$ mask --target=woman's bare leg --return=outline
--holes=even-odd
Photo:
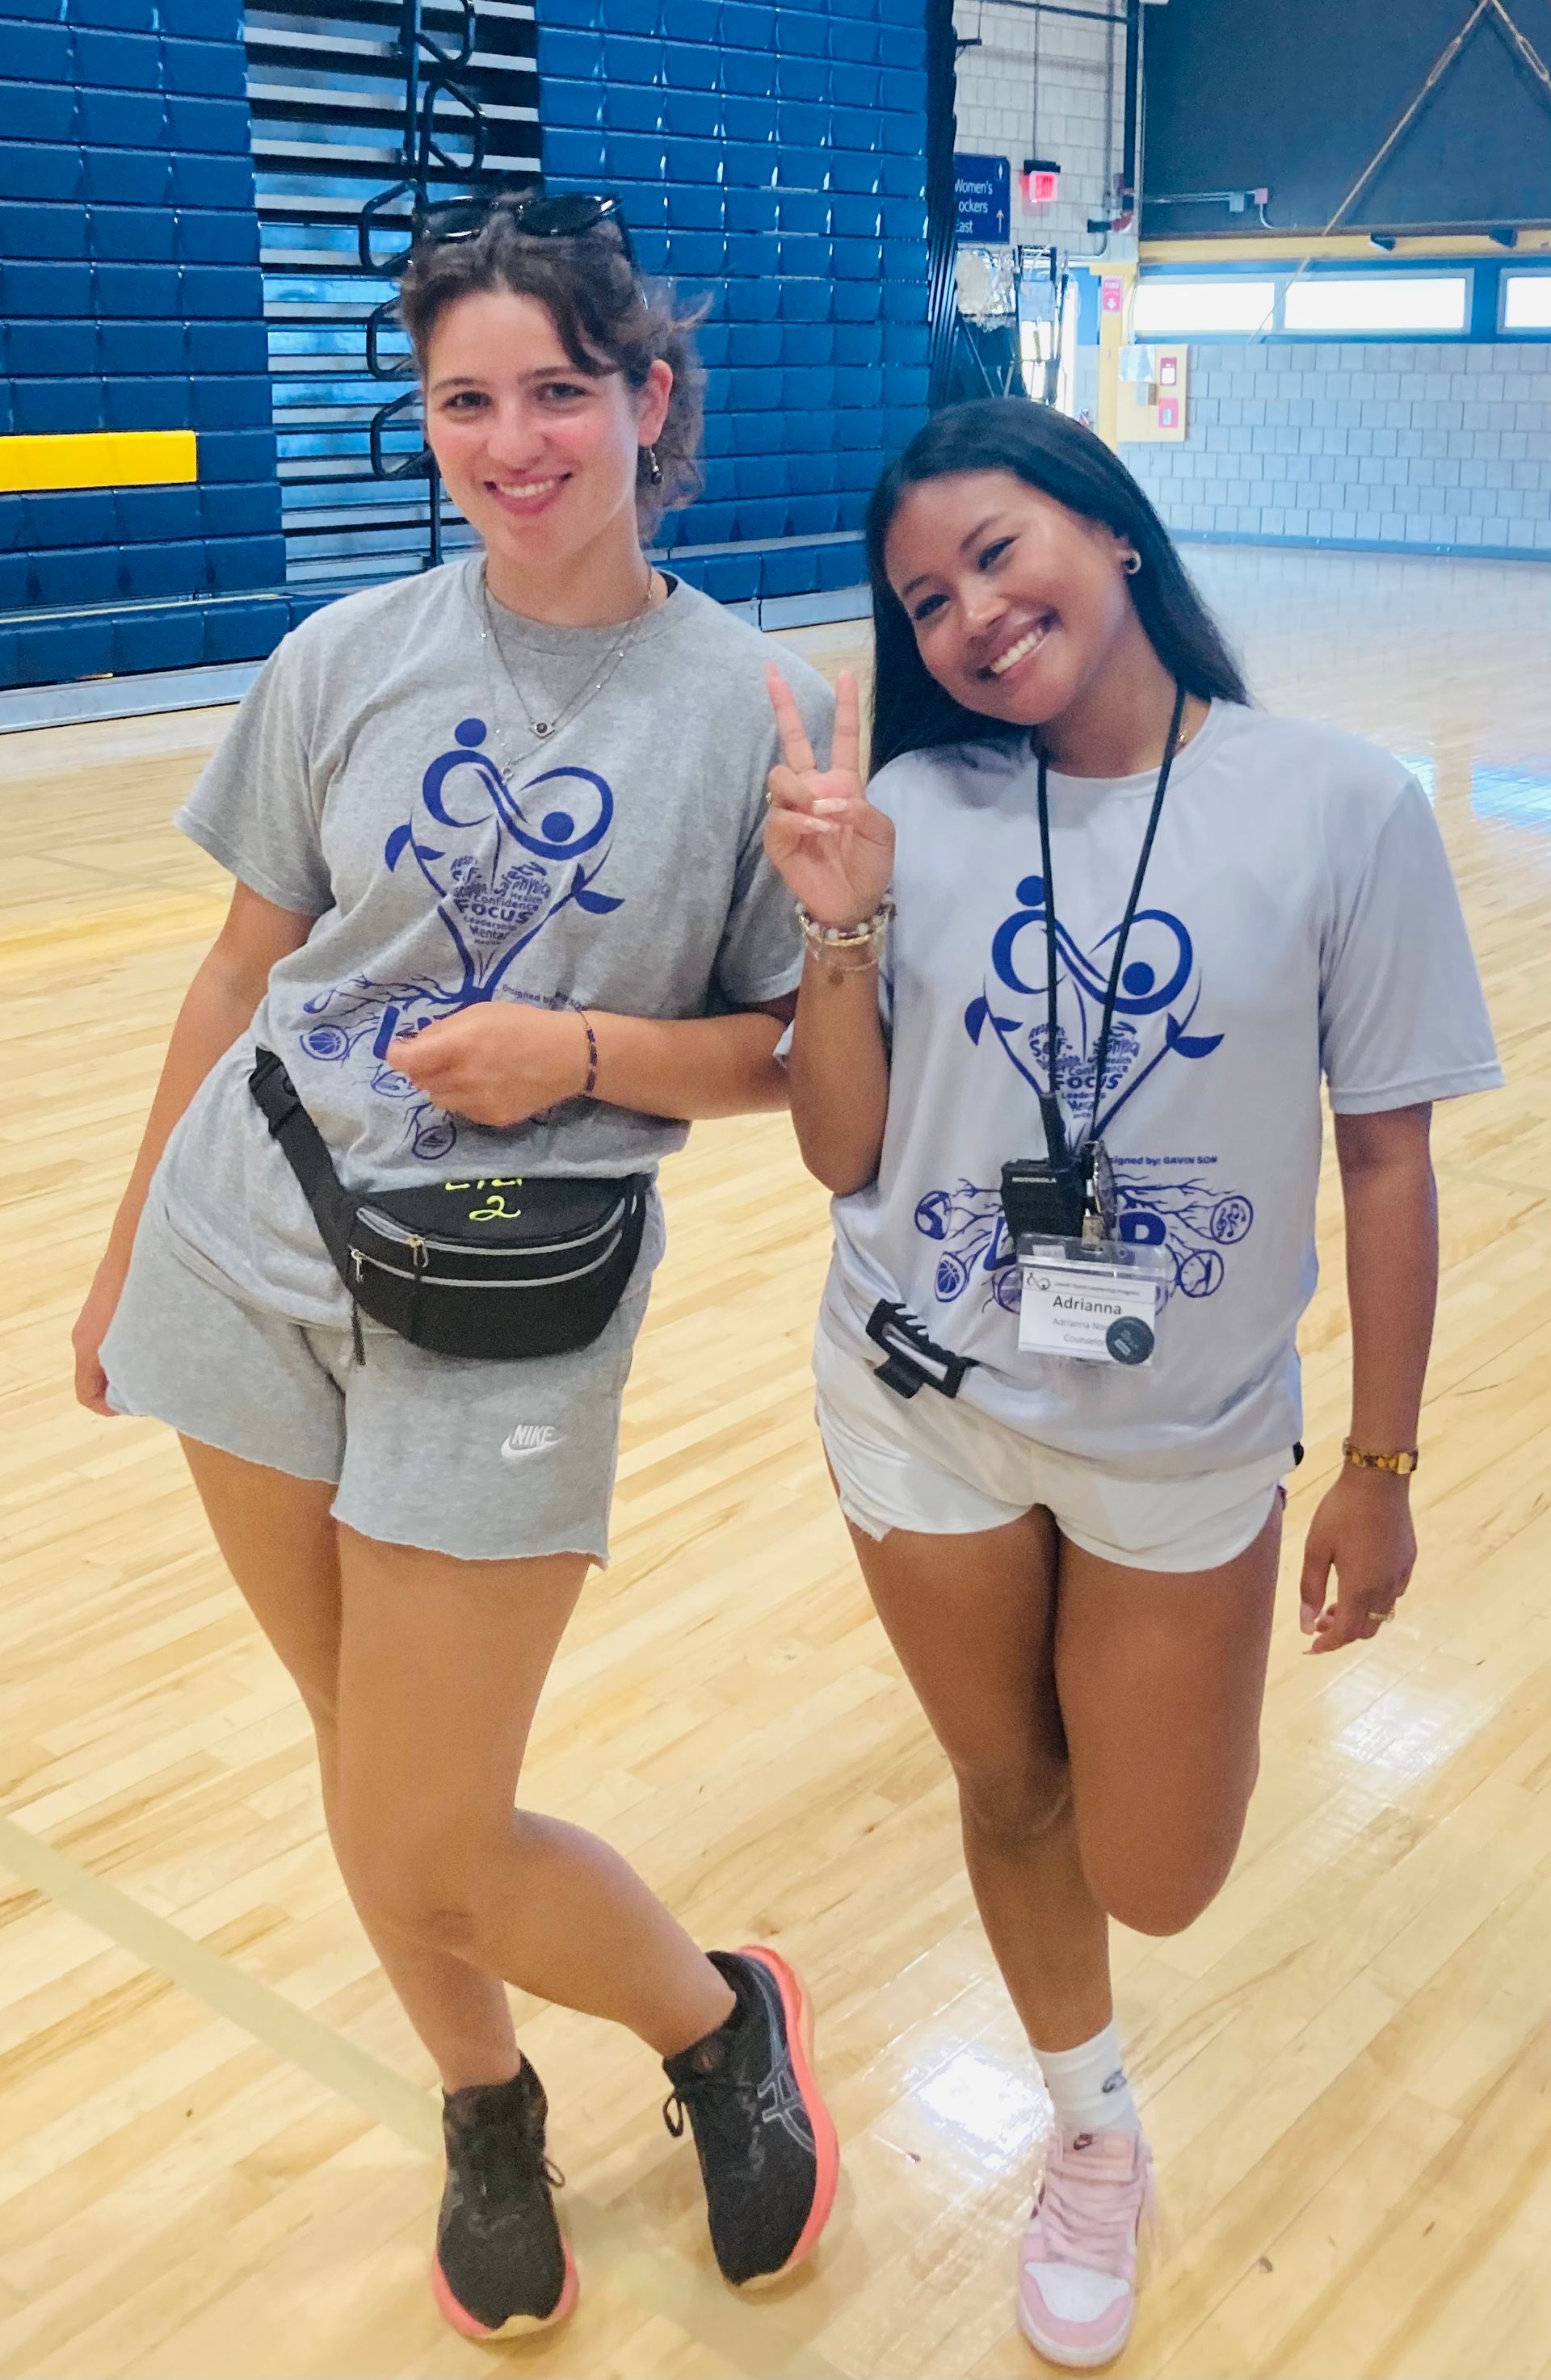
[[[335,1490],[326,1483],[300,1480],[186,1439],[183,1447],[218,1546],[241,1593],[301,1694],[316,1733],[325,1818],[338,1857],[337,1703],[340,1598],[337,1533],[329,1510]],[[446,2089],[507,2081],[520,2065],[505,1985],[448,1951],[419,1944],[375,1921],[351,1890],[364,1929],[415,2031],[434,2057]],[[347,1888],[352,1880],[341,1858]]]
[[[507,1561],[467,1561],[372,1540],[340,1528],[339,1791],[337,1818],[344,1865],[373,1917],[428,1950],[447,1951],[537,1996],[624,2023],[667,2058],[721,2026],[736,2004],[729,1985],[625,1861],[593,1835],[564,1822],[512,1807],[535,1705],[588,1567],[581,1554]]]
[[[717,2027],[732,2006],[729,1987],[621,1859],[581,1829],[513,1813],[513,1791],[537,1695],[585,1574],[585,1558],[470,1565],[339,1531],[328,1513],[334,1492],[186,1439],[185,1450],[216,1539],[240,1589],[301,1693],[317,1733],[326,1819],[348,1888],[388,1978],[449,2089],[508,2079],[520,2064],[502,1974],[542,1996],[619,2018],[668,2056]],[[463,1922],[462,1888],[493,1908],[487,1926]],[[344,1572],[354,1584],[355,1628],[347,1630]],[[520,1838],[522,1876],[514,1877],[512,1847]],[[481,1956],[474,1934],[488,1936],[493,1956]],[[491,1853],[487,1874],[474,1843]]]
[[[1112,2018],[1106,1923],[1082,1872],[1055,1676],[1056,1534],[1048,1513],[1039,1510],[993,1531],[948,1536],[894,1531],[880,1542],[852,1529],[858,1557],[885,1628],[957,1777],[968,1872],[991,1948],[1029,2037],[1045,2050],[1061,2051],[1091,2040]]]
[[[1258,1770],[1258,1738],[1280,1537],[1280,1500],[1260,1535],[1235,1560],[1201,1573],[1152,1572],[1107,1562],[1063,1540],[1043,1510],[992,1532],[947,1537],[893,1531],[880,1543],[853,1529],[858,1556],[884,1625],[958,1778],[968,1870],[991,1947],[1030,2036],[1045,2051],[1078,2046],[1110,2020],[1106,1918],[1157,1935],[1182,1930],[1215,1898],[1232,1864]]]
[[[1150,1572],[1121,1566],[1062,1543],[1055,1667],[1072,1771],[1074,1810],[1084,1870],[1100,1905],[1121,1923],[1148,1935],[1172,1935],[1192,1923],[1222,1889],[1236,1854],[1259,1767],[1259,1735],[1281,1536],[1282,1505],[1279,1496],[1263,1530],[1245,1552],[1217,1568],[1191,1573]]]

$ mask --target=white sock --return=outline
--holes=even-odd
[[[1051,2096],[1058,2127],[1063,2133],[1111,2131],[1141,2135],[1140,2118],[1125,2071],[1118,2029],[1113,2021],[1101,2033],[1073,2049],[1059,2051],[1033,2050],[1044,2080]]]

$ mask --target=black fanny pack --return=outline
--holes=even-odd
[[[359,1318],[363,1314],[421,1348],[447,1355],[498,1359],[547,1356],[583,1348],[599,1336],[620,1302],[639,1256],[650,1196],[650,1177],[580,1178],[482,1177],[356,1196],[341,1184],[324,1143],[276,1054],[259,1048],[249,1088],[303,1190],[329,1255],[351,1295],[358,1357],[364,1355]]]

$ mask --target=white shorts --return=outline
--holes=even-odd
[[[983,1532],[1008,1524],[1035,1507],[1048,1508],[1064,1537],[1085,1551],[1122,1566],[1182,1574],[1213,1569],[1240,1555],[1262,1531],[1295,1458],[1293,1450],[1211,1474],[1158,1481],[1126,1478],[1040,1445],[976,1408],[925,1387],[911,1400],[903,1399],[876,1378],[876,1356],[837,1334],[826,1316],[821,1318],[814,1351],[817,1421],[846,1517],[867,1536],[882,1540],[892,1529],[946,1536]]]

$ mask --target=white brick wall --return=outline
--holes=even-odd
[[[1247,345],[1199,343],[1192,349],[1189,438],[1179,446],[1127,446],[1122,453],[1172,528],[1184,535],[1342,542],[1488,553],[1551,555],[1551,349],[1543,345],[1298,344],[1273,340]]]
[[[982,46],[960,52],[958,64],[957,144],[959,152],[1007,155],[1013,170],[1011,235],[1015,242],[1058,245],[1074,256],[1097,253],[1103,242],[1085,229],[1089,218],[1108,214],[1123,153],[1124,27],[1056,17],[1040,17],[996,5],[998,0],[956,0],[956,30],[960,41],[978,39]],[[1059,198],[1051,204],[1024,211],[1017,179],[1025,158],[1035,153],[1060,163],[1062,176]],[[1035,56],[1038,52],[1037,132],[1035,128]]]

